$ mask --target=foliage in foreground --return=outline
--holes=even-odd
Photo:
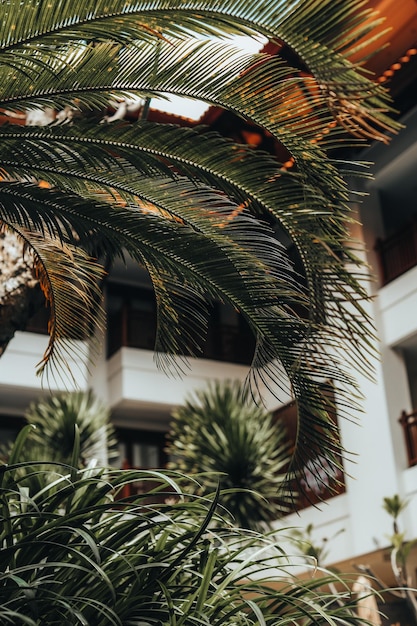
[[[217,484],[221,484],[221,503],[231,515],[234,524],[241,527],[256,530],[263,529],[289,509],[294,495],[289,488],[287,470],[290,458],[289,443],[284,426],[279,422],[274,422],[270,413],[257,402],[248,389],[243,387],[239,381],[218,381],[197,392],[180,407],[173,412],[170,427],[168,453],[171,457],[170,468],[195,477],[190,483],[191,492],[202,495],[214,492]]]
[[[327,585],[332,576],[319,577],[303,582],[292,576],[288,560],[279,547],[279,536],[265,536],[233,529],[223,525],[218,513],[216,497],[205,499],[181,495],[181,475],[147,471],[91,470],[55,465],[56,481],[42,490],[29,492],[19,464],[0,467],[1,544],[0,561],[0,623],[30,626],[80,625],[84,626],[223,625],[238,626],[292,624],[360,624],[352,611],[354,604],[346,584],[340,592],[329,592]],[[124,485],[139,480],[153,484],[151,493],[126,499],[116,499]],[[29,465],[35,474],[39,467],[34,463]],[[21,438],[14,450],[19,453]]]
[[[213,298],[225,301],[244,316],[257,340],[251,372],[253,386],[267,385],[279,396],[280,385],[290,388],[299,412],[298,440],[310,445],[294,447],[298,467],[326,451],[332,463],[339,445],[324,406],[320,384],[330,378],[347,387],[346,406],[353,402],[351,375],[344,370],[350,343],[354,367],[369,371],[364,358],[370,346],[368,316],[361,303],[369,297],[361,282],[361,261],[349,236],[351,217],[346,176],[351,174],[351,164],[333,159],[332,150],[347,143],[358,145],[367,140],[387,140],[386,133],[396,125],[386,117],[390,106],[385,91],[351,63],[351,55],[367,57],[366,38],[374,39],[374,21],[361,0],[290,1],[228,0],[137,0],[10,0],[3,2],[0,29],[0,107],[12,123],[1,125],[0,224],[19,236],[33,256],[36,272],[51,310],[50,342],[40,368],[51,362],[65,363],[84,343],[103,322],[98,310],[104,273],[103,267],[126,254],[149,273],[158,306],[157,350],[166,369],[178,371],[183,365],[170,355],[199,355],[207,332]],[[187,96],[221,108],[257,126],[280,147],[281,161],[291,160],[291,170],[271,155],[228,140],[204,128],[178,127],[145,119],[149,99],[160,94]],[[110,99],[122,100],[140,96],[144,103],[137,124],[98,124],[95,113],[107,107]],[[276,46],[277,54],[248,54],[227,38],[232,34],[262,35]],[[49,108],[53,121],[47,128],[14,124],[18,112]]]
[[[314,535],[314,525],[310,522],[305,528],[299,529],[298,528],[290,530],[290,538],[297,550],[308,560],[314,559],[318,566],[321,566],[326,559],[327,559],[328,553],[329,542],[345,531],[343,527],[330,537],[324,537],[317,539]]]

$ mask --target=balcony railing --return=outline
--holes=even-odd
[[[378,254],[381,278],[382,284],[385,285],[401,275],[413,267],[417,265],[417,220],[414,220],[400,231],[385,240],[378,239],[375,246],[375,250]]]
[[[402,426],[404,435],[408,458],[408,463],[410,467],[416,465],[417,465],[417,411],[407,414],[404,410],[399,418],[399,422]]]
[[[122,347],[129,347],[148,350],[153,350],[156,336],[156,317],[153,312],[137,311],[124,306],[116,313],[108,318],[108,357],[113,354]],[[240,364],[249,364],[253,356],[255,341],[249,330],[235,325],[222,324],[212,322],[209,326],[208,334],[201,357],[203,358]]]

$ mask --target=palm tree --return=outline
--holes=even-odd
[[[368,52],[363,42],[374,26],[369,12],[361,10],[362,0],[285,1],[143,0],[27,0],[10,0],[3,4],[0,31],[0,107],[11,122],[26,111],[48,110],[53,122],[46,127],[3,124],[0,129],[1,151],[0,221],[23,242],[50,309],[50,341],[39,370],[64,362],[72,340],[91,338],[94,328],[103,324],[98,304],[104,272],[118,256],[128,255],[150,273],[158,306],[157,352],[166,368],[180,367],[170,354],[200,354],[213,297],[228,302],[245,316],[257,340],[251,371],[251,385],[261,382],[277,393],[281,385],[289,386],[298,406],[299,424],[295,461],[301,466],[325,449],[333,461],[338,445],[322,401],[323,380],[334,379],[342,386],[354,384],[338,360],[338,350],[346,362],[346,341],[351,343],[353,363],[369,349],[369,321],[362,305],[368,294],[360,282],[361,266],[349,237],[350,210],[346,176],[352,167],[331,155],[350,132],[349,145],[385,137],[394,125],[387,117],[387,94],[350,63],[350,55]],[[137,124],[97,124],[94,112],[106,108],[110,98],[140,95],[146,101],[160,93],[188,96],[221,107],[258,126],[283,147],[295,166],[289,169],[270,155],[233,142],[205,129],[152,123],[146,119],[146,105]],[[229,37],[234,34],[266,37],[279,50],[276,55],[243,53]],[[291,242],[292,257],[279,238]],[[288,49],[297,61],[290,65]]]
[[[193,476],[189,489],[193,493],[205,495],[216,492],[217,486],[221,486],[220,501],[236,526],[261,531],[268,527],[284,513],[289,512],[295,495],[289,488],[286,473],[289,461],[290,443],[283,425],[274,421],[271,414],[262,407],[238,381],[217,381],[204,389],[200,390],[183,405],[173,412],[169,436],[168,453],[171,457],[169,468]]]

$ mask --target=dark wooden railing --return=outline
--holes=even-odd
[[[156,315],[152,312],[145,312],[133,310],[126,306],[115,314],[109,317],[108,324],[108,357],[122,347],[129,347],[148,350],[154,350],[156,330]],[[211,323],[209,327],[208,335],[201,358],[210,359],[241,364],[250,364],[253,355],[255,342],[249,330],[232,325]]]
[[[403,429],[408,458],[408,463],[410,467],[416,465],[417,465],[417,411],[408,414],[404,411],[400,415],[399,422]]]
[[[120,499],[144,495],[159,487],[161,483],[157,479],[153,480],[151,475],[145,479],[127,483],[123,487],[121,491],[118,495],[118,499]],[[163,503],[170,497],[169,494],[171,491],[168,486],[160,493],[155,493],[146,498],[142,498],[141,505]],[[151,468],[145,468],[133,467],[129,462],[125,460],[122,465],[123,470],[148,470]]]
[[[413,220],[411,223],[392,236],[384,240],[378,239],[375,246],[375,250],[378,255],[382,284],[385,285],[413,267],[417,265],[417,220]]]

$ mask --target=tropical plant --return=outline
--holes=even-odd
[[[157,349],[163,366],[178,371],[182,363],[168,355],[198,355],[206,330],[213,297],[227,302],[243,314],[257,340],[251,371],[252,385],[266,384],[278,395],[280,386],[289,387],[298,407],[299,423],[294,462],[301,467],[326,450],[332,464],[339,447],[322,398],[322,381],[331,379],[348,386],[347,403],[352,402],[351,376],[343,370],[347,360],[346,343],[351,344],[353,365],[360,367],[370,346],[370,323],[361,302],[369,297],[361,281],[361,263],[349,238],[350,210],[346,174],[351,174],[351,164],[336,159],[330,150],[343,146],[349,132],[348,146],[370,139],[386,140],[386,132],[396,127],[388,118],[387,94],[348,59],[367,55],[366,37],[374,38],[372,14],[362,8],[362,0],[265,1],[165,0],[9,0],[3,3],[0,30],[0,106],[10,123],[0,126],[1,152],[0,221],[23,241],[50,309],[50,342],[40,365],[65,362],[67,351],[75,350],[73,339],[91,339],[104,322],[99,305],[104,271],[116,257],[127,255],[148,271],[155,291],[158,309]],[[150,98],[161,93],[192,97],[223,108],[257,125],[283,147],[294,168],[288,169],[270,155],[233,142],[205,129],[151,123],[145,119]],[[94,112],[107,107],[110,98],[126,98],[138,94],[146,101],[137,124],[98,124]],[[262,35],[276,45],[277,54],[247,54],[227,39],[233,34]],[[53,121],[47,127],[14,125],[17,115],[45,109]],[[279,234],[291,243],[292,255],[279,240]]]
[[[287,470],[290,459],[290,444],[283,424],[275,422],[270,414],[240,381],[216,381],[204,389],[199,390],[180,407],[173,412],[169,431],[167,452],[171,459],[168,467],[195,478],[190,484],[191,492],[207,495],[216,491],[217,485],[221,485],[221,503],[231,516],[235,525],[255,530],[264,530],[283,513],[288,512],[295,496],[288,484]]]
[[[31,489],[40,489],[47,484],[54,483],[63,465],[75,465],[79,468],[90,466],[107,466],[110,460],[117,456],[117,442],[114,429],[109,420],[111,411],[95,397],[92,391],[78,391],[57,393],[31,404],[25,415],[28,428],[25,437],[25,446],[20,448],[19,462],[33,462],[37,464],[37,472],[32,472],[30,465],[21,465],[20,473],[25,476],[26,486]],[[6,462],[10,462],[14,444],[1,445],[1,456]],[[79,455],[77,459],[74,458],[74,445],[76,438],[79,443],[77,447]]]
[[[400,497],[399,494],[395,494],[391,497],[384,497],[382,506],[385,511],[392,517],[393,523],[393,528],[394,534],[399,534],[398,519],[399,515],[406,509],[408,505],[408,501]]]
[[[231,528],[221,522],[216,500],[182,495],[180,475],[150,471],[94,470],[63,466],[54,484],[37,491],[28,491],[21,464],[16,462],[24,445],[25,431],[18,438],[9,465],[0,466],[0,506],[2,521],[0,536],[3,548],[0,553],[0,620],[3,625],[54,626],[60,624],[90,626],[134,626],[206,624],[228,626],[273,625],[286,623],[312,625],[361,624],[352,612],[353,602],[346,583],[335,594],[327,591],[326,583],[334,578],[329,573],[303,582],[292,575],[288,560],[277,545],[278,536],[264,536]],[[149,481],[153,486],[151,493],[117,500],[124,485],[136,480]],[[37,463],[22,464],[34,473],[38,471]],[[166,501],[174,493],[176,502]],[[77,437],[74,458],[78,458]],[[334,600],[344,600],[340,606]],[[213,530],[213,519],[218,529]]]
[[[338,530],[330,537],[323,537],[319,539],[315,536],[316,534],[314,524],[310,523],[304,528],[295,528],[290,531],[290,535],[291,541],[301,554],[305,557],[307,562],[311,562],[314,561],[318,566],[322,566],[328,555],[329,542],[345,531],[343,528]]]
[[[74,462],[73,456],[74,442],[77,430],[80,443],[80,454],[77,464],[80,468],[94,461],[101,465],[107,465],[109,460],[117,455],[117,441],[114,428],[110,421],[110,412],[103,402],[96,397],[90,389],[89,391],[62,392],[51,394],[30,404],[25,414],[25,422],[32,426],[26,437],[26,444],[21,453],[23,457],[18,461],[55,462],[64,463]],[[7,445],[2,447],[1,454],[7,460],[13,447],[13,441]]]
[[[416,540],[406,541],[405,538],[406,533],[400,530],[398,522],[399,515],[405,510],[408,505],[408,501],[397,494],[383,498],[382,508],[389,514],[393,522],[393,534],[389,537],[391,545],[391,552],[390,557],[391,567],[397,587],[389,590],[390,594],[395,598],[403,600],[407,605],[411,622],[417,625],[417,607],[416,590],[410,587],[410,581],[407,571],[407,563],[412,549],[416,544]],[[388,584],[378,576],[369,565],[361,564],[357,568],[365,574],[373,578],[381,590],[388,590]]]
[[[31,404],[25,415],[26,421],[34,427],[28,436],[25,449],[25,460],[48,461],[57,461],[63,463],[69,463],[73,457],[74,441],[77,428],[80,441],[80,456],[77,463],[79,467],[85,466],[91,461],[95,459],[106,465],[108,456],[113,457],[117,454],[115,432],[110,420],[110,410],[90,391],[65,392],[52,394],[43,399]]]
[[[417,624],[417,606],[416,591],[409,588],[410,586],[410,581],[408,577],[407,563],[411,550],[417,544],[417,539],[409,541],[405,540],[406,533],[401,531],[398,524],[398,518],[401,512],[405,510],[408,505],[408,500],[401,498],[397,493],[392,496],[383,498],[383,509],[392,517],[393,523],[393,533],[390,538],[392,547],[391,554],[391,566],[397,585],[398,585],[410,611],[414,624]]]

